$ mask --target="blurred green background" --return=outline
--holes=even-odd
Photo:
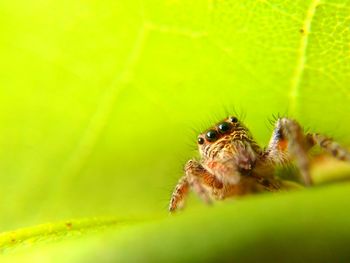
[[[51,1],[0,0],[0,192],[0,228],[1,232],[48,222],[78,218],[109,216],[132,218],[166,215],[169,196],[175,183],[182,174],[182,166],[186,160],[196,155],[195,147],[196,133],[229,113],[236,112],[246,115],[245,122],[261,145],[267,144],[272,128],[267,121],[274,114],[287,114],[299,120],[305,127],[333,136],[346,146],[350,143],[348,118],[350,93],[350,36],[349,1],[325,0],[298,1],[264,0],[239,1],[227,0],[187,1],[182,0],[144,1]],[[200,202],[193,202],[192,206],[198,206]]]

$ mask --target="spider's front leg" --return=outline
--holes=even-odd
[[[222,182],[214,175],[209,173],[198,161],[194,160],[189,160],[185,166],[185,175],[180,179],[173,192],[170,202],[169,207],[169,211],[172,212],[179,208],[181,208],[184,204],[185,199],[188,194],[190,187],[205,203],[211,203],[211,199],[210,194],[206,188],[206,186],[212,188],[221,189],[223,186]]]
[[[266,151],[268,159],[274,164],[284,164],[290,162],[292,158],[294,158],[299,169],[305,185],[311,185],[312,181],[309,170],[310,166],[309,160],[307,154],[307,152],[313,145],[309,138],[309,135],[305,135],[300,125],[294,120],[286,118],[282,118],[277,120],[269,145]]]
[[[330,138],[320,134],[314,133],[310,133],[304,134],[304,133],[301,127],[296,121],[286,118],[282,118],[277,120],[274,131],[267,150],[267,156],[273,163],[278,164],[278,163],[282,164],[290,161],[291,157],[295,158],[296,161],[304,181],[305,185],[311,185],[312,183],[309,170],[309,160],[307,154],[308,150],[315,145],[317,145],[337,159],[350,162],[350,152],[345,148],[341,146]]]

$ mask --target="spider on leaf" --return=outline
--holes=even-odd
[[[336,158],[340,160],[350,161],[350,153],[344,148],[330,138],[317,133],[305,133],[297,121],[289,118],[278,118],[275,124],[271,139],[266,149],[262,149],[255,141],[247,128],[236,117],[230,116],[199,135],[197,142],[201,160],[190,159],[186,164],[184,168],[185,175],[179,180],[172,194],[168,211],[173,212],[183,207],[185,199],[191,188],[205,203],[211,203],[213,199],[220,200],[233,196],[262,192],[275,192],[283,189],[283,181],[274,177],[274,172],[277,166],[290,164],[294,160],[300,172],[304,185],[309,186],[313,184],[310,175],[310,161],[307,153],[313,146],[317,145]]]

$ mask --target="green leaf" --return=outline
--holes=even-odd
[[[325,0],[298,1],[262,0],[233,1],[227,0],[193,1],[26,1],[0,1],[1,40],[0,45],[0,183],[2,198],[0,205],[0,230],[6,233],[0,238],[4,250],[13,251],[7,257],[16,257],[8,231],[25,228],[24,240],[57,240],[49,237],[44,224],[50,222],[69,222],[74,218],[87,218],[83,223],[78,219],[79,227],[102,233],[93,239],[88,230],[76,239],[76,234],[66,235],[64,223],[50,223],[61,234],[57,246],[70,250],[75,259],[83,261],[101,249],[98,239],[106,232],[108,257],[136,258],[131,245],[120,255],[113,252],[123,249],[122,240],[135,240],[141,255],[150,256],[163,248],[173,258],[181,252],[184,259],[203,257],[196,252],[201,250],[200,243],[190,242],[208,240],[214,229],[202,236],[196,223],[209,209],[200,207],[200,215],[185,211],[183,216],[161,220],[156,218],[165,216],[168,199],[174,185],[182,173],[183,162],[197,154],[194,150],[196,134],[191,133],[191,129],[200,130],[235,110],[246,113],[245,122],[261,145],[267,144],[272,128],[267,127],[268,119],[274,114],[289,114],[310,130],[330,135],[346,146],[350,143],[348,123],[350,66],[349,1]],[[283,196],[257,197],[210,210],[206,218],[209,230],[213,228],[218,217],[218,231],[230,236],[219,239],[224,249],[228,249],[231,243],[238,258],[244,259],[245,248],[237,245],[249,241],[260,245],[264,231],[279,231],[279,238],[286,240],[285,252],[298,233],[304,238],[318,227],[325,227],[327,223],[337,224],[338,228],[325,228],[325,235],[335,247],[340,241],[350,238],[346,230],[348,213],[335,204],[343,204],[339,194],[346,195],[346,187],[340,187],[336,188],[307,191]],[[100,225],[110,225],[109,216],[118,223],[120,218],[133,220],[154,219],[153,223],[128,226],[122,231],[109,227],[102,229]],[[265,207],[278,209],[259,221],[250,222],[252,216],[257,216],[260,210],[255,206],[263,201]],[[32,260],[43,242],[35,242],[25,250],[21,260]],[[209,240],[205,255],[220,255],[221,245]],[[309,223],[292,222],[293,213],[299,214],[299,201]],[[293,209],[280,214],[278,203],[288,199]],[[284,227],[268,223],[274,216],[285,223]],[[330,174],[318,177],[317,182],[331,181],[334,176]],[[242,227],[234,236],[230,219]],[[141,248],[150,235],[154,248]],[[188,211],[202,205],[195,200],[191,200]],[[186,230],[190,238],[182,244],[183,236],[176,234]],[[44,254],[49,258],[59,252],[50,248]],[[328,206],[316,206],[325,194]],[[329,218],[315,222],[314,215],[325,216],[329,214]],[[235,209],[247,210],[236,219]],[[349,174],[346,167],[337,179]],[[301,259],[307,253],[298,247]],[[244,235],[245,223],[252,228]],[[303,200],[310,195],[313,205]],[[320,247],[319,259],[326,251]],[[337,219],[337,213],[342,214],[344,221]],[[310,245],[305,238],[301,245]],[[15,234],[23,237],[22,229]]]
[[[344,185],[306,190],[293,193],[259,196],[245,199],[235,203],[229,202],[209,208],[195,209],[183,214],[132,226],[128,225],[113,227],[97,234],[86,234],[78,239],[68,235],[66,242],[47,244],[48,240],[32,245],[27,241],[15,250],[16,254],[9,253],[1,258],[3,262],[25,262],[29,259],[40,259],[45,262],[177,262],[191,262],[195,261],[226,262],[236,261],[241,262],[346,262],[349,257],[348,244],[350,240],[350,223],[348,210],[350,183]]]

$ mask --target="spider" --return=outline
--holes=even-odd
[[[277,119],[274,128],[270,142],[264,150],[256,143],[248,129],[235,116],[230,116],[199,135],[197,141],[200,156],[200,160],[192,159],[187,162],[184,168],[185,175],[178,181],[170,200],[169,211],[173,212],[183,207],[185,199],[191,188],[205,203],[210,203],[214,200],[221,200],[229,197],[261,192],[276,192],[284,188],[282,181],[274,176],[274,172],[277,166],[290,164],[293,160],[300,171],[303,184],[307,186],[313,185],[309,171],[310,163],[307,153],[313,146],[317,145],[336,158],[340,160],[350,161],[350,153],[344,148],[330,138],[317,133],[305,133],[297,121],[285,117]]]

